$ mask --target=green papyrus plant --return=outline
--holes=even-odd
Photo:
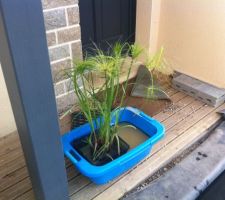
[[[132,45],[126,43],[124,44],[117,43],[111,48],[110,53],[103,53],[100,49],[96,48],[95,56],[86,57],[83,61],[74,62],[74,67],[68,74],[72,81],[80,109],[90,125],[92,131],[87,140],[88,144],[93,148],[93,161],[106,155],[114,141],[117,141],[118,150],[118,154],[120,154],[120,147],[118,133],[118,129],[123,128],[119,123],[119,111],[124,105],[125,96],[131,71],[141,53],[144,51],[136,44]],[[152,58],[148,58],[145,65],[149,68],[150,72],[161,66],[161,64],[163,49],[160,49]],[[122,66],[126,63],[128,66],[124,84],[120,84],[120,77],[122,73]],[[153,95],[154,89],[154,84],[152,81],[152,85],[149,88],[149,95]],[[115,124],[111,126],[112,117],[115,117]],[[112,110],[115,105],[113,115],[111,114]],[[95,129],[95,125],[97,125],[98,129]],[[96,119],[100,116],[99,120]]]

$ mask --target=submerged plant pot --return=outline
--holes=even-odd
[[[78,127],[88,122],[87,121],[87,120],[84,115],[80,112],[74,112],[74,114],[73,112],[71,116],[72,118],[71,129],[77,128]]]
[[[127,123],[132,125],[147,135],[148,139],[139,145],[122,155],[106,164],[99,166],[92,164],[87,160],[78,152],[74,146],[74,141],[75,141],[88,136],[91,132],[91,128],[88,123],[81,126],[73,130],[62,136],[62,141],[64,153],[71,161],[77,168],[81,173],[91,179],[94,183],[99,184],[104,184],[110,181],[123,173],[131,168],[148,155],[153,145],[157,142],[164,136],[165,130],[163,125],[156,120],[148,116],[141,111],[135,108],[130,107],[126,107],[120,109],[119,123]],[[112,115],[111,127],[115,122],[114,112],[113,110]],[[99,128],[95,126],[96,130]]]
[[[116,140],[115,139],[111,146],[111,147],[107,153],[108,154],[103,155],[98,159],[93,160],[93,149],[87,142],[87,137],[82,138],[78,139],[75,140],[71,143],[73,148],[84,158],[93,165],[97,166],[101,166],[106,164],[124,154],[129,150],[129,146],[123,139],[119,137],[119,144],[120,154],[118,151],[118,145]]]
[[[74,112],[73,114],[72,112],[71,118],[72,116],[72,120],[71,129],[72,129],[76,128],[88,122],[86,118],[83,114],[84,113],[78,112]],[[96,116],[99,116],[99,113],[97,112],[95,112]]]

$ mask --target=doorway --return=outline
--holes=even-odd
[[[82,50],[84,56],[88,54],[93,54],[94,43],[99,48],[104,51],[104,52],[108,50],[109,46],[113,44],[118,41],[122,43],[127,42],[131,44],[135,42],[135,33],[136,11],[136,0],[81,0],[79,4],[80,12],[81,35],[82,41]]]

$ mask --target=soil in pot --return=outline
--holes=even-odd
[[[106,164],[119,157],[126,153],[130,148],[128,144],[121,138],[119,136],[119,140],[120,146],[119,145],[120,150],[120,154],[118,151],[118,145],[116,140],[115,139],[111,147],[107,153],[108,154],[106,154],[95,160],[93,160],[93,149],[87,142],[87,137],[86,137],[73,141],[72,144],[73,148],[77,150],[81,156],[85,158],[86,160],[92,164],[97,166],[101,166]]]

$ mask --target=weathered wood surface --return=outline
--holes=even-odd
[[[217,108],[206,106],[205,104],[171,88],[167,88],[167,92],[170,93],[173,103],[170,107],[158,113],[153,117],[162,122],[166,128],[166,134],[165,138],[155,145],[149,157],[147,158],[137,166],[110,183],[108,184],[99,186],[92,183],[85,177],[80,174],[73,166],[68,159],[65,159],[65,163],[67,168],[67,173],[69,185],[69,193],[72,199],[88,200],[89,199],[118,199],[161,167],[167,163],[179,153],[200,138],[204,136],[209,128],[220,120],[220,116],[215,111],[225,108],[225,104]],[[34,198],[30,181],[17,133],[13,133],[0,140],[0,200],[33,200]],[[64,119],[64,123],[69,121]]]

